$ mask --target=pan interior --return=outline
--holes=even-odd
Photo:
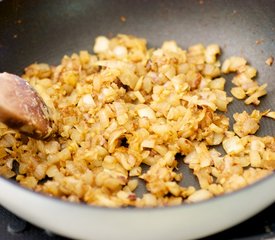
[[[130,34],[147,39],[149,47],[159,47],[164,40],[175,40],[181,47],[186,48],[192,44],[201,43],[205,44],[216,43],[220,45],[223,51],[221,60],[233,55],[245,57],[253,67],[257,69],[259,73],[257,79],[260,84],[268,83],[268,95],[262,99],[259,107],[247,106],[241,101],[235,100],[229,106],[229,110],[226,114],[230,117],[232,125],[232,114],[236,112],[251,111],[256,108],[262,110],[271,109],[275,110],[274,106],[275,100],[275,66],[268,66],[265,62],[267,58],[275,54],[275,1],[264,0],[260,1],[214,1],[204,0],[196,1],[192,0],[182,1],[171,0],[157,1],[142,0],[138,1],[117,0],[103,1],[92,1],[88,0],[76,1],[71,0],[57,1],[35,1],[12,0],[0,2],[0,73],[4,71],[21,74],[24,68],[34,62],[46,62],[52,64],[58,64],[63,55],[86,49],[91,51],[94,39],[99,35],[114,36],[118,33]],[[266,118],[261,121],[261,127],[257,135],[275,135],[274,121]],[[184,184],[191,184],[198,186],[195,177],[180,163],[180,170],[185,172]],[[228,75],[226,89],[230,89],[232,85]],[[121,21],[122,15],[127,21]]]

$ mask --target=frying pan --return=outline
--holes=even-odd
[[[165,40],[176,40],[183,49],[198,42],[205,44],[216,43],[222,47],[223,51],[221,60],[233,55],[240,55],[248,59],[250,64],[259,70],[258,82],[268,82],[268,95],[262,99],[259,109],[264,110],[270,108],[274,110],[275,96],[275,66],[267,66],[264,61],[271,55],[275,56],[275,0],[248,1],[190,0],[186,1],[166,0],[153,1],[145,0],[132,1],[122,0],[95,1],[87,0],[76,1],[70,0],[57,1],[51,0],[46,1],[38,0],[5,0],[0,2],[0,72],[4,71],[21,74],[24,67],[34,62],[46,62],[52,64],[57,64],[64,54],[69,54],[84,49],[91,49],[95,37],[99,35],[113,36],[119,33],[130,34],[146,38],[150,47],[158,47]],[[275,174],[241,190],[209,200],[194,204],[172,207],[141,209],[130,208],[116,209],[110,209],[66,202],[38,194],[22,188],[13,182],[0,178],[0,203],[15,214],[38,226],[58,234],[77,239],[191,239],[203,237],[228,228],[252,216],[274,202],[275,198]],[[262,123],[259,135],[275,135],[275,129],[273,120],[265,119]],[[250,111],[256,107],[251,106],[247,107],[242,101],[236,101],[230,105],[228,115],[245,110]],[[194,181],[191,176],[185,180],[190,183]],[[126,21],[121,21],[121,16],[125,17]],[[230,88],[229,78],[226,86]]]

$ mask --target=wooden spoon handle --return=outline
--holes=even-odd
[[[0,121],[12,128],[15,128],[29,136],[40,139],[48,137],[52,131],[50,118],[48,109],[44,102],[35,90],[23,79],[15,75],[7,73],[0,73]]]

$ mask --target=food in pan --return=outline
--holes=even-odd
[[[85,51],[63,57],[59,66],[35,63],[27,67],[23,76],[40,94],[51,111],[57,130],[56,134],[46,141],[36,140],[25,136],[1,123],[0,128],[0,174],[7,178],[14,178],[23,186],[48,195],[75,202],[83,202],[93,205],[111,207],[133,206],[140,207],[154,207],[196,202],[240,189],[272,173],[275,168],[275,138],[271,136],[261,137],[255,136],[262,117],[274,118],[274,112],[269,110],[262,112],[258,111],[235,113],[233,129],[229,125],[229,119],[225,114],[230,103],[233,99],[224,89],[226,82],[223,74],[234,73],[232,94],[235,98],[244,100],[244,104],[258,105],[262,96],[266,95],[267,84],[260,85],[254,78],[257,71],[244,58],[233,56],[221,63],[218,59],[222,49],[216,44],[205,46],[198,44],[183,50],[173,41],[165,41],[159,49],[147,49],[146,40],[126,35],[119,35],[111,39],[101,36],[95,39],[94,55]],[[186,168],[190,168],[199,181],[200,189],[190,186],[182,187],[185,177],[178,169],[179,161],[183,161]],[[147,192],[140,195],[136,194],[136,190],[142,182],[146,185]],[[221,153],[214,147],[221,145],[226,153]]]

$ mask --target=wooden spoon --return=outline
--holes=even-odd
[[[46,105],[42,99],[34,89],[24,79],[12,74],[6,73],[0,73],[0,121],[12,128],[17,129],[21,132],[31,137],[39,139],[44,139],[50,136],[52,130],[50,116],[48,109]]]

